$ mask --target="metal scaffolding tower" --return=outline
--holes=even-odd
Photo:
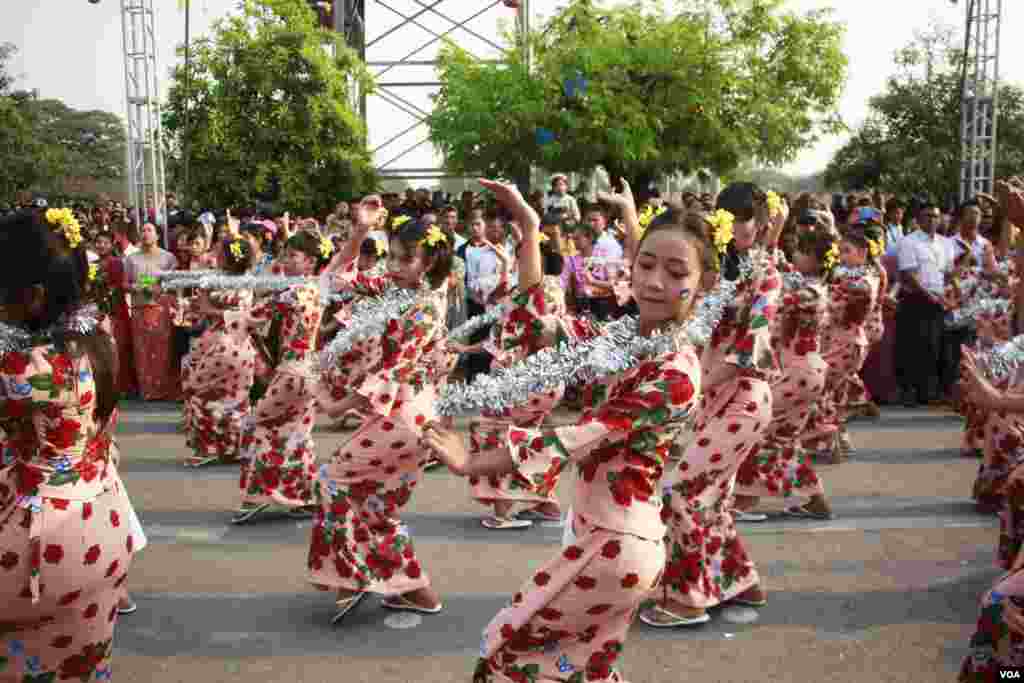
[[[349,45],[360,54],[376,78],[376,91],[368,97],[365,93],[356,93],[356,106],[372,129],[377,117],[368,118],[368,100],[392,114],[398,113],[407,118],[407,122],[385,136],[384,140],[373,146],[373,155],[385,159],[377,164],[382,177],[435,180],[447,177],[445,171],[437,165],[411,167],[402,163],[411,153],[429,143],[425,121],[429,114],[429,105],[422,100],[436,92],[441,84],[436,80],[437,52],[443,40],[452,40],[482,61],[501,62],[507,53],[507,46],[500,45],[496,29],[485,31],[471,25],[483,19],[511,18],[515,23],[516,35],[522,37],[529,32],[529,0],[486,0],[464,18],[459,19],[437,8],[443,4],[459,6],[458,0],[334,0],[334,28],[344,35]],[[370,23],[384,22],[394,16],[394,23],[372,37],[368,37],[368,9]],[[478,56],[470,44],[492,54],[486,57]],[[411,93],[419,94],[418,103]],[[403,55],[396,60],[394,54]]]
[[[964,201],[981,193],[993,193],[997,155],[997,126],[1002,0],[967,0],[965,48],[961,111],[962,166],[961,170],[960,201]]]
[[[128,158],[128,186],[130,202],[134,209],[136,223],[141,226],[145,221],[146,208],[155,208],[157,224],[163,227],[165,246],[168,242],[166,209],[165,173],[161,142],[162,134],[159,98],[159,75],[156,54],[157,47],[154,16],[153,0],[121,0],[124,60],[125,69]]]

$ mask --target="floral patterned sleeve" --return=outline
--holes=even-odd
[[[271,326],[275,320],[283,317],[288,311],[289,305],[281,300],[281,295],[264,298],[249,308],[228,309],[223,312],[224,323],[228,330],[246,335],[267,336],[270,332]]]
[[[722,362],[733,365],[766,379],[768,374],[775,369],[775,357],[772,351],[771,337],[782,289],[781,279],[775,267],[765,267],[761,277],[756,277],[747,284],[750,300],[749,310],[740,312],[735,331],[728,339],[722,351]]]
[[[547,493],[557,480],[557,475],[571,461],[582,462],[596,452],[616,451],[625,446],[629,463],[639,467],[661,465],[671,444],[673,433],[667,426],[671,423],[679,423],[690,413],[699,394],[699,370],[694,359],[688,364],[681,353],[672,353],[648,360],[631,372],[629,377],[614,387],[604,403],[595,412],[587,411],[576,425],[558,427],[544,435],[540,430],[510,427],[508,433],[508,447],[518,470],[541,487]]]
[[[526,290],[518,293],[511,298],[511,306],[504,316],[500,335],[502,351],[520,350],[525,357],[549,345],[553,332],[558,342],[568,339],[583,341],[600,335],[600,329],[588,319],[569,315],[555,303],[546,292],[544,283],[540,282]]]
[[[378,296],[391,285],[391,279],[381,276],[369,276],[358,270],[358,259],[346,263],[336,274],[335,283],[339,290],[344,291],[350,290],[360,295],[367,296]]]
[[[386,332],[378,339],[381,350],[381,359],[370,368],[355,391],[369,400],[373,411],[384,416],[390,416],[403,387],[409,387],[416,393],[420,392],[430,380],[431,375],[428,360],[436,345],[443,341],[444,325],[446,310],[442,305],[444,296],[430,296],[411,308],[401,318],[390,321]]]

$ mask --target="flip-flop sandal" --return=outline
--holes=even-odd
[[[796,518],[824,520],[830,520],[834,518],[834,514],[816,512],[807,508],[806,505],[790,507],[784,510],[784,515]]]
[[[269,502],[251,507],[239,509],[236,515],[231,520],[231,524],[241,524],[249,521],[258,514],[263,512],[270,508]]]
[[[560,513],[555,515],[550,515],[539,511],[535,508],[531,508],[519,512],[515,517],[520,520],[524,520],[546,522],[558,522],[562,521],[562,516]]]
[[[138,611],[138,605],[133,600],[128,606],[124,607],[117,607],[117,613],[120,615],[129,615],[134,613]]]
[[[524,519],[508,518],[501,518],[494,516],[484,517],[481,521],[482,526],[491,529],[501,530],[508,529],[522,529],[531,527],[534,523],[533,521]]]
[[[755,601],[739,597],[735,597],[725,602],[732,604],[753,607],[762,607],[767,605],[767,600],[763,599],[759,601]]]
[[[423,607],[412,602],[400,595],[387,598],[381,602],[382,606],[388,609],[415,612],[425,614],[436,614],[442,611],[443,607],[441,603],[432,608]]]
[[[769,517],[763,513],[755,513],[738,510],[734,510],[734,520],[738,522],[765,522]]]
[[[210,465],[220,462],[220,456],[208,456],[201,459],[195,459],[191,460],[191,467],[196,468],[204,467]]]
[[[639,617],[642,622],[647,625],[656,628],[674,628],[682,626],[690,626],[703,624],[710,621],[710,617],[706,612],[699,616],[691,617],[685,617],[678,615],[659,605],[655,605],[647,610],[640,611]],[[672,621],[660,621],[652,618],[651,613],[661,616],[668,617]]]
[[[363,592],[354,595],[348,598],[341,599],[336,601],[338,612],[331,618],[331,624],[334,625],[338,623],[360,603],[365,597],[367,593]]]

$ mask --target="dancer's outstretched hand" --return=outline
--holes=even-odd
[[[529,228],[538,229],[540,224],[540,219],[536,212],[522,195],[515,184],[501,182],[493,180],[481,178],[477,180],[483,187],[491,192],[499,203],[512,214],[524,231]]]
[[[431,422],[425,426],[421,440],[422,444],[430,450],[434,456],[450,469],[454,473],[460,476],[465,476],[469,457],[462,436],[453,430],[444,428],[437,422]]]
[[[621,192],[605,192],[601,191],[596,194],[598,201],[618,208],[621,210],[629,210],[636,211],[635,199],[628,181],[624,178],[620,179],[621,187]]]

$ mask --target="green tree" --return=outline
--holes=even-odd
[[[239,13],[217,22],[211,37],[193,44],[191,79],[187,87],[184,64],[175,68],[164,120],[168,153],[167,166],[171,177],[179,177],[186,110],[190,115],[190,195],[220,206],[247,204],[258,199],[276,200],[294,211],[309,212],[333,205],[339,196],[374,187],[375,179],[365,125],[350,105],[354,88],[368,90],[373,84],[365,66],[337,34],[319,28],[306,0],[247,0],[239,5]]]
[[[885,90],[871,99],[868,118],[836,154],[824,172],[826,185],[848,189],[880,189],[905,196],[927,196],[940,201],[954,201],[958,194],[961,163],[961,122],[962,44],[953,29],[934,25],[926,32],[917,34],[912,43],[896,53],[897,73],[888,79]],[[1024,89],[1006,83],[1000,87],[998,124],[999,148],[997,175],[1009,175],[1018,172],[1024,162]]]
[[[432,142],[442,153],[450,172],[523,178],[531,166],[586,173],[600,164],[612,174],[647,180],[664,173],[704,170],[725,175],[747,159],[770,165],[788,162],[820,136],[842,130],[836,107],[848,64],[840,48],[843,28],[824,10],[799,15],[781,10],[783,0],[688,0],[681,11],[669,13],[652,3],[602,9],[591,0],[573,0],[511,51],[505,64],[483,64],[450,43],[443,48],[439,70],[441,88],[428,121]]]

